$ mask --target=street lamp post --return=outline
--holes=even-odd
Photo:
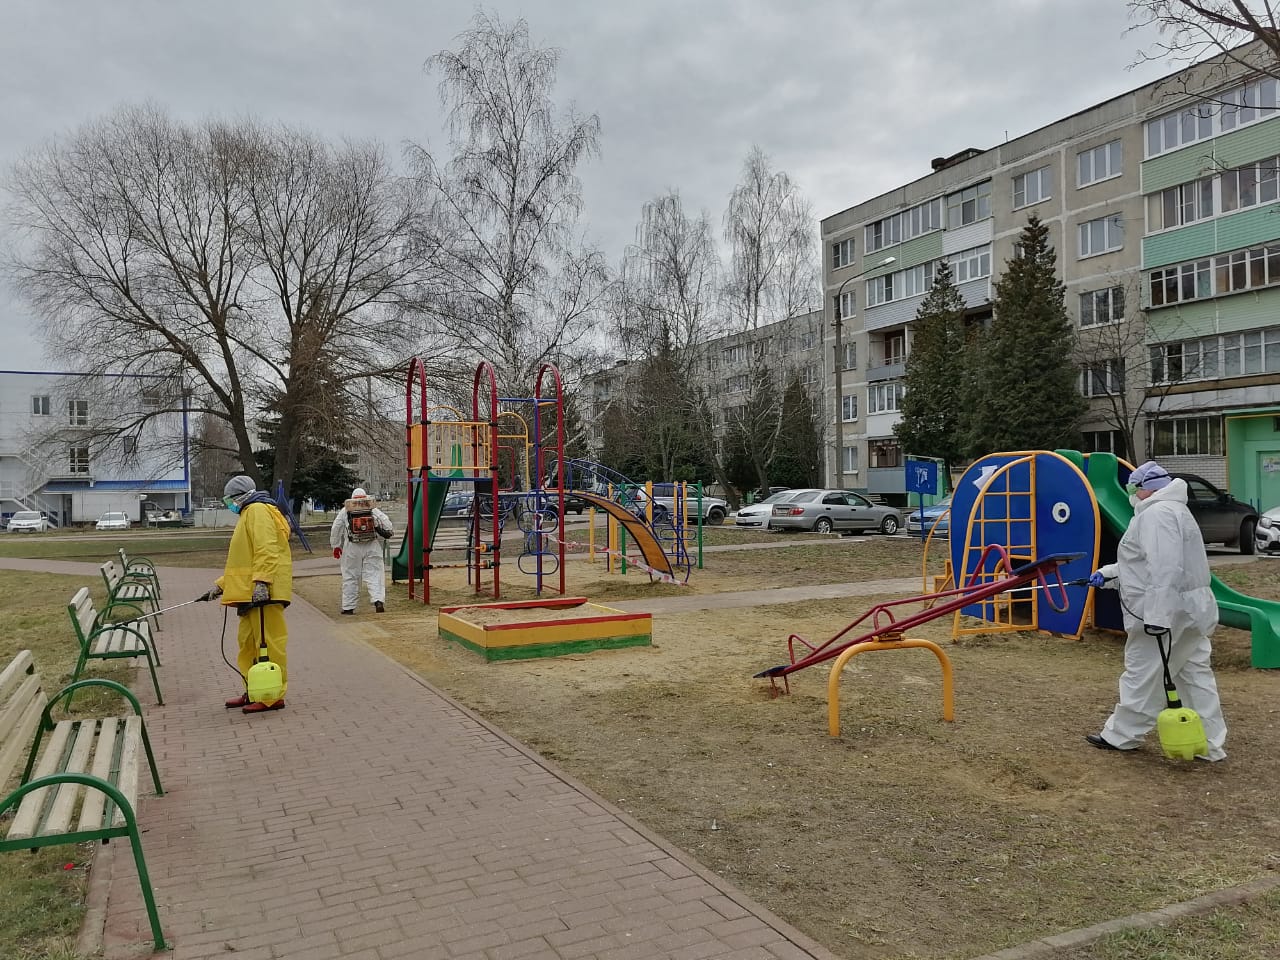
[[[866,274],[891,264],[897,259],[891,255],[878,263],[844,279],[836,290],[834,313],[835,389],[835,434],[836,488],[844,489],[843,448],[843,383],[842,314],[841,299],[845,288],[850,282],[863,278]]]

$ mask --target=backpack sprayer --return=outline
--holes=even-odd
[[[1159,713],[1157,720],[1157,731],[1163,753],[1167,758],[1191,761],[1198,755],[1208,755],[1207,737],[1200,716],[1193,710],[1183,706],[1169,671],[1169,656],[1172,646],[1171,632],[1165,628],[1153,634],[1151,627],[1145,627],[1148,634],[1153,636],[1160,651],[1163,670],[1163,682],[1168,706]],[[1166,652],[1164,639],[1168,635],[1170,643],[1170,652]]]

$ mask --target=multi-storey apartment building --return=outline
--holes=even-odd
[[[841,419],[842,447],[827,465],[851,487],[892,497],[904,492],[903,454],[893,434],[914,318],[940,260],[946,259],[975,322],[991,315],[992,281],[1016,253],[1017,238],[1032,213],[1047,224],[1067,293],[1067,307],[1079,331],[1080,387],[1090,404],[1083,445],[1161,461],[1230,486],[1235,494],[1267,507],[1280,503],[1280,181],[1280,85],[1274,77],[1251,74],[1240,67],[1205,64],[1117,97],[996,147],[935,160],[930,174],[822,220],[827,316],[840,319],[845,348],[842,398],[829,394],[829,410]]]
[[[152,502],[164,510],[187,511],[191,508],[186,413],[157,413],[138,428],[107,439],[103,420],[139,419],[119,409],[120,397],[129,393],[136,399],[136,414],[145,414],[149,409],[172,408],[177,382],[161,377],[130,377],[137,389],[102,391],[100,378],[76,373],[0,371],[0,512],[6,515],[21,509],[45,511],[54,525],[92,522],[106,511],[122,511],[141,521],[143,502]]]
[[[710,339],[695,347],[694,375],[708,400],[718,436],[745,414],[755,372],[766,368],[772,375],[780,393],[793,372],[816,398],[823,397],[830,374],[825,363],[823,313],[814,311],[758,327]],[[586,378],[585,392],[588,427],[588,448],[597,455],[604,444],[604,412],[610,403],[625,395],[632,377],[640,375],[641,364],[620,360],[616,364]]]

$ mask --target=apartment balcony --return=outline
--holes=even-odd
[[[868,382],[902,379],[905,375],[905,359],[890,358],[891,362],[868,365],[866,376]]]

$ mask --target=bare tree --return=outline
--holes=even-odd
[[[1129,0],[1130,15],[1136,22],[1135,29],[1157,26],[1162,37],[1149,51],[1139,55],[1142,61],[1166,59],[1185,64],[1200,62],[1208,58],[1219,57],[1225,65],[1243,66],[1250,70],[1280,78],[1280,9],[1270,0]],[[1247,42],[1251,40],[1260,41],[1256,46]]]
[[[423,147],[411,147],[410,158],[419,179],[430,188],[436,201],[433,216],[420,221],[416,246],[438,253],[443,277],[419,306],[460,373],[479,358],[489,359],[497,369],[501,390],[527,392],[541,362],[572,363],[579,355],[593,353],[592,329],[606,290],[607,271],[602,254],[583,243],[576,228],[582,205],[577,166],[598,152],[599,118],[579,116],[572,108],[557,116],[552,96],[559,54],[556,50],[532,45],[525,20],[507,26],[496,17],[477,11],[470,28],[460,36],[457,49],[441,51],[426,62],[428,70],[440,72],[440,98],[448,110],[453,158],[444,163]]]
[[[250,122],[180,125],[155,107],[123,109],[31,154],[13,169],[11,215],[21,237],[11,268],[18,287],[49,326],[51,355],[88,374],[103,374],[104,388],[132,389],[130,374],[168,375],[181,385],[156,405],[138,405],[135,397],[119,396],[115,415],[94,425],[103,436],[127,434],[154,418],[180,411],[225,421],[228,431],[201,432],[215,448],[224,443],[242,469],[264,482],[254,458],[255,431],[265,416],[278,416],[287,447],[277,452],[274,478],[290,486],[298,444],[307,434],[348,435],[348,386],[395,367],[390,307],[421,266],[401,241],[414,214],[414,195],[392,174],[377,146],[350,144],[335,148],[309,135]]]
[[[816,223],[811,207],[785,172],[774,171],[767,156],[758,147],[753,147],[743,166],[742,180],[733,191],[724,217],[725,238],[730,248],[730,265],[723,287],[723,305],[735,332],[749,334],[768,324],[809,314],[818,305],[818,257]],[[743,439],[762,486],[767,484],[767,467],[781,427],[781,388],[775,365],[776,346],[747,336],[749,401],[737,407],[739,416],[726,435]]]

